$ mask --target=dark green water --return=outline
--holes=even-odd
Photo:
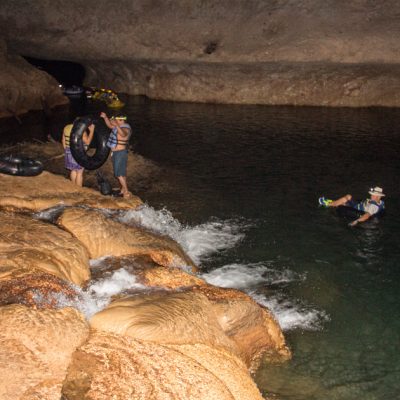
[[[135,151],[156,162],[166,170],[180,173],[184,179],[171,181],[168,191],[137,193],[153,208],[158,210],[164,207],[172,213],[174,220],[190,227],[202,227],[202,233],[207,234],[207,224],[214,220],[239,237],[233,246],[218,246],[218,238],[213,237],[215,248],[199,259],[207,280],[222,286],[239,287],[272,308],[283,328],[293,355],[293,360],[279,366],[262,366],[256,376],[256,381],[263,394],[276,394],[280,399],[289,400],[391,400],[400,398],[400,294],[398,289],[400,276],[400,249],[398,237],[400,230],[400,136],[399,132],[400,110],[388,109],[344,109],[201,105],[147,101],[130,98],[125,110],[135,131]],[[386,215],[381,221],[351,228],[334,211],[317,207],[317,198],[323,194],[332,199],[350,192],[357,198],[366,197],[369,186],[381,185],[386,193]],[[194,248],[199,239],[191,238],[191,243]],[[97,110],[97,106],[90,106],[89,111]]]
[[[159,198],[156,205],[179,211],[185,221],[191,224],[208,221],[212,215],[220,219],[242,218],[252,225],[245,230],[246,237],[233,248],[208,260],[203,267],[211,269],[233,264],[248,271],[261,265],[266,266],[275,274],[280,271],[293,277],[282,281],[267,280],[247,289],[265,296],[265,302],[274,306],[287,329],[286,336],[293,353],[293,360],[281,366],[262,367],[255,378],[263,393],[275,393],[283,399],[378,399],[387,400],[400,398],[400,249],[398,235],[400,231],[399,175],[400,171],[400,110],[382,109],[341,109],[194,105],[150,102],[131,106],[127,109],[137,133],[137,152],[164,165],[185,171],[189,178],[189,187],[176,187],[177,198]],[[350,193],[359,198],[366,197],[369,186],[381,185],[387,194],[387,214],[380,222],[352,228],[332,210],[318,209],[316,200],[322,193],[331,198]]]

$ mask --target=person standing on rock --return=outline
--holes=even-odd
[[[105,123],[112,131],[108,140],[107,145],[111,150],[111,154],[113,167],[114,175],[118,180],[120,185],[120,192],[123,197],[127,198],[131,196],[127,186],[127,170],[128,150],[129,142],[132,132],[131,126],[126,122],[127,118],[126,116],[120,114],[110,119],[103,111],[99,116],[104,119]]]
[[[83,185],[83,176],[84,168],[76,162],[71,153],[70,144],[70,138],[73,125],[72,123],[66,125],[63,130],[62,140],[62,144],[64,149],[65,163],[65,168],[70,171],[70,180],[75,184],[82,187]],[[91,142],[93,138],[95,126],[92,124],[88,127],[88,131],[84,132],[82,139],[85,147],[87,148]]]

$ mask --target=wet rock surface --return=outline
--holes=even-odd
[[[187,267],[195,269],[195,265],[183,251],[177,243],[167,237],[162,237],[138,227],[123,224],[106,217],[103,213],[91,210],[75,209],[66,209],[59,218],[57,223],[64,229],[70,232],[83,243],[84,243],[89,251],[91,258],[98,258],[111,255],[117,256],[132,255],[149,255],[152,260],[156,263],[163,266],[176,266]]]
[[[109,333],[93,332],[88,342],[75,353],[62,389],[63,396],[69,400],[94,399],[109,399],[111,392],[116,398],[125,399],[131,398],[140,399],[164,399],[169,398],[230,400],[235,399],[261,400],[262,396],[248,374],[245,366],[238,358],[227,352],[204,345],[196,344],[176,346],[151,343]]]
[[[86,339],[89,333],[88,325],[80,313],[70,307],[62,310],[37,310],[20,305],[11,305],[0,308],[0,371],[2,378],[2,382],[0,386],[0,398],[5,400],[24,399],[37,399],[56,400],[60,399],[62,384],[73,353]]]
[[[68,399],[137,398],[142,400],[173,398],[198,399],[262,399],[250,375],[257,367],[261,359],[287,360],[290,354],[279,326],[271,314],[245,294],[234,289],[222,289],[209,285],[196,274],[197,267],[175,240],[143,228],[140,223],[122,222],[121,213],[137,210],[141,199],[106,199],[93,189],[77,187],[64,178],[46,171],[35,177],[19,177],[0,174],[0,182],[5,191],[0,197],[1,228],[0,233],[0,371],[7,382],[0,387],[0,397],[6,400],[16,398],[49,400]],[[128,276],[130,284],[122,292],[95,299],[92,282],[100,283],[116,271]],[[109,262],[96,260],[89,268],[90,259],[108,256]],[[97,308],[87,315],[88,301]],[[90,337],[89,326],[80,310],[90,319]]]

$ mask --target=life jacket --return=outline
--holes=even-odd
[[[65,144],[66,148],[69,148],[70,146],[70,137],[73,125],[74,124],[69,124],[64,127],[64,132]]]
[[[126,139],[118,139],[118,131],[116,127],[113,128],[111,132],[107,142],[107,146],[111,149],[113,149],[117,147],[117,145],[123,145],[126,150],[128,147],[130,136],[131,136],[132,130],[129,124],[125,123],[120,126],[120,128],[125,128],[129,129],[129,133]]]
[[[378,211],[374,214],[376,215],[384,211],[385,207],[384,202],[382,199],[380,203],[378,203],[374,200],[368,199],[362,202],[361,202],[357,205],[357,209],[361,211],[365,212],[365,208],[366,208],[369,203],[378,207]]]

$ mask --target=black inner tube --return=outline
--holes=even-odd
[[[18,176],[36,176],[42,173],[44,166],[40,161],[22,157],[14,156],[0,156],[0,172],[6,174]]]
[[[107,142],[110,133],[110,129],[105,124],[103,119],[93,119],[88,116],[80,117],[75,120],[72,128],[70,140],[70,147],[72,155],[77,162],[79,164],[87,170],[94,170],[99,168],[104,164],[108,157],[111,149],[107,146]],[[91,123],[94,123],[95,127],[94,136],[90,147],[94,147],[96,149],[94,154],[90,155],[86,152],[82,138],[84,133]]]

